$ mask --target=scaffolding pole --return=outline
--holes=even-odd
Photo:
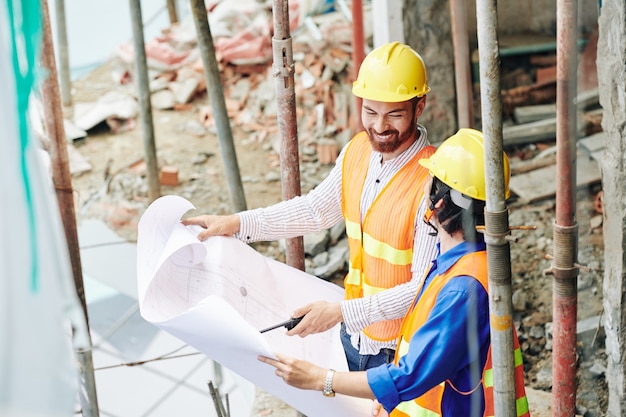
[[[363,20],[363,9],[362,0],[352,0],[351,10],[352,12],[352,26],[353,68],[353,82],[357,79],[360,67],[365,57],[365,46]],[[354,126],[352,130],[353,135],[359,132],[363,129],[361,117],[362,98],[354,96],[355,104]]]
[[[510,259],[508,215],[505,199],[503,168],[502,110],[500,90],[500,63],[497,33],[497,16],[496,3],[490,0],[477,0],[477,29],[480,66],[480,81],[483,130],[485,141],[485,176],[486,180],[485,239],[487,246],[489,298],[494,400],[494,415],[500,417],[516,417],[516,403],[515,374],[511,267]]]
[[[576,220],[576,111],[574,100],[576,96],[577,74],[577,2],[573,0],[558,0],[557,5],[557,122],[556,141],[557,155],[556,166],[557,176],[556,199],[556,219],[553,225],[553,259],[550,272],[553,277],[553,312],[552,409],[554,417],[575,416],[576,406],[576,365],[577,279],[578,274],[577,255],[578,227]]]
[[[176,0],[166,0],[167,4],[167,8],[168,12],[169,20],[171,24],[176,23],[178,23],[179,19],[178,18],[178,13],[177,9]]]
[[[63,106],[68,107],[72,106],[71,91],[71,81],[69,63],[68,41],[67,37],[66,18],[64,2],[66,0],[55,0],[55,10],[57,33],[58,50],[59,68],[60,88]]]
[[[52,177],[56,193],[58,205],[64,228],[76,291],[81,303],[86,324],[89,325],[78,239],[73,192],[67,147],[67,141],[64,129],[64,119],[62,110],[50,24],[48,4],[47,0],[42,0],[43,33],[42,60],[42,65],[48,72],[48,76],[44,81],[41,88],[45,127],[50,140],[50,146],[49,153],[51,158],[52,172]],[[96,389],[90,336],[87,331],[89,349],[79,351],[75,351],[80,369],[80,385],[79,396],[83,417],[99,417],[99,412]]]
[[[191,7],[194,20],[200,53],[202,59],[208,94],[216,124],[221,154],[225,169],[233,211],[238,212],[246,210],[246,202],[239,170],[230,123],[227,112],[220,73],[217,61],[205,4],[203,0],[191,0]]]
[[[288,4],[288,0],[273,0],[273,12],[274,34],[272,39],[273,57],[273,75],[275,79],[275,85],[278,110],[278,122],[280,139],[281,180],[283,201],[301,195],[299,158],[294,80],[294,66],[292,46],[292,40],[290,36]],[[303,237],[287,239],[286,246],[286,264],[301,270],[305,270]]]
[[[458,128],[474,128],[474,123],[473,98],[470,65],[469,42],[466,19],[467,19],[466,6],[464,1],[450,1],[450,6],[452,33],[452,37],[454,49],[454,60],[457,112],[458,122]]]
[[[145,47],[142,13],[140,0],[129,0],[135,58],[135,64],[142,130],[147,172],[148,186],[148,193],[150,201],[153,201],[160,197],[160,187],[152,112],[147,62]]]

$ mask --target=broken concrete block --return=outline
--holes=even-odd
[[[169,90],[161,90],[151,95],[151,103],[153,108],[158,109],[164,110],[173,108],[176,102],[174,94]]]
[[[194,77],[190,77],[185,79],[181,81],[170,83],[170,89],[172,90],[176,103],[182,104],[189,103],[194,96],[198,90],[199,83],[199,79]]]
[[[74,107],[74,122],[77,127],[83,130],[87,131],[102,122],[109,118],[125,119],[129,119],[133,118],[137,115],[139,110],[137,101],[132,97],[126,94],[116,91],[112,91],[105,94],[95,102],[81,103],[76,103]]]

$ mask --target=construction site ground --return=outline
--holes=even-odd
[[[523,350],[528,388],[532,389],[534,416],[550,415],[551,363],[552,278],[543,272],[551,267],[547,256],[552,254],[552,241],[555,206],[555,198],[548,198],[531,204],[522,204],[513,196],[510,206],[510,224],[536,226],[537,230],[512,232],[519,240],[511,245],[512,276],[515,305],[523,307],[515,314]],[[74,147],[91,166],[89,170],[73,177],[78,220],[93,218],[101,219],[121,236],[130,241],[136,240],[137,223],[148,204],[146,173],[140,162],[144,157],[144,141],[138,117],[135,127],[115,134],[103,123],[90,130],[88,136],[75,142]],[[161,194],[178,194],[192,202],[200,213],[224,214],[232,211],[229,193],[217,135],[208,128],[204,134],[192,134],[186,126],[200,119],[199,107],[209,105],[206,95],[199,95],[191,105],[179,110],[153,110],[153,117],[156,146],[159,166],[171,166],[178,171],[177,186],[161,186]],[[578,301],[578,321],[594,320],[598,323],[587,332],[579,335],[577,386],[577,414],[589,417],[605,415],[607,400],[603,368],[606,364],[603,335],[599,319],[602,313],[603,245],[599,184],[579,190],[577,208],[579,262],[589,267],[580,271]],[[264,206],[281,200],[280,167],[275,134],[260,138],[241,126],[235,126],[232,131],[248,209]],[[119,87],[112,79],[113,64],[106,64],[74,84],[73,101],[90,102]],[[293,410],[264,393],[259,393],[260,400],[254,416],[296,416]],[[302,173],[303,194],[321,181],[332,165],[315,163],[315,156]],[[254,245],[260,252],[284,261],[277,242]],[[341,283],[339,274],[334,280]]]

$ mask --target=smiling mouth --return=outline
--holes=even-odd
[[[373,136],[378,140],[381,141],[386,141],[393,140],[396,136],[395,132],[385,132],[381,134],[375,132]]]

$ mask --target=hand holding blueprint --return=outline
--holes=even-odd
[[[275,351],[310,361],[321,367],[348,370],[339,335],[339,326],[323,333],[302,338],[285,336],[286,329],[278,329],[261,334],[259,330],[288,319],[294,309],[316,300],[339,301],[344,297],[342,288],[262,255],[235,238],[213,237],[202,243],[196,237],[200,229],[196,227],[186,227],[179,221],[185,213],[194,208],[190,202],[179,196],[164,196],[153,202],[143,215],[139,224],[137,250],[137,270],[139,305],[142,317],[200,351],[310,417],[327,416],[370,416],[371,401],[338,395],[334,398],[324,397],[321,392],[300,390],[289,386],[274,374],[274,368],[257,360],[258,355],[274,357]]]

